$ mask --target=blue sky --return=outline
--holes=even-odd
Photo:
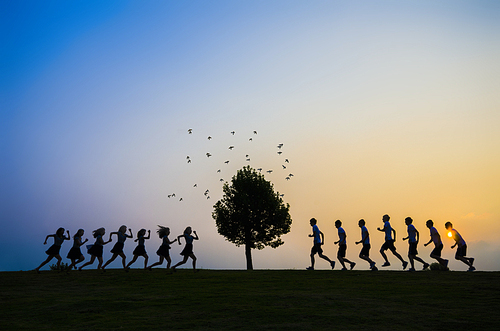
[[[375,230],[385,212],[391,215],[400,237],[405,233],[404,218],[411,215],[424,239],[427,235],[425,221],[430,218],[439,224],[450,220],[463,235],[480,268],[499,271],[500,265],[491,258],[500,252],[500,243],[494,234],[498,230],[500,187],[499,87],[500,5],[494,1],[356,1],[352,2],[310,1],[128,1],[5,1],[0,4],[1,57],[0,94],[1,201],[0,220],[6,234],[0,245],[0,270],[33,270],[45,257],[43,239],[62,225],[72,233],[83,227],[90,240],[90,231],[103,225],[109,233],[125,223],[136,233],[141,227],[154,230],[157,224],[170,226],[174,235],[190,224],[199,233],[200,266],[207,268],[244,268],[243,251],[224,241],[216,232],[211,215],[212,206],[221,195],[221,179],[228,180],[244,164],[275,170],[267,176],[290,204],[293,224],[291,233],[284,237],[285,245],[276,250],[269,248],[255,254],[255,268],[305,268],[309,262],[309,218],[316,217],[327,239],[326,253],[332,257],[336,255],[334,220],[343,219],[348,236],[350,256],[357,256],[358,218],[364,218],[377,247],[384,237]],[[275,145],[283,143],[283,156],[289,158],[293,180],[285,181]],[[210,201],[192,189],[194,182],[213,191]],[[185,195],[182,204],[167,198],[173,191]],[[158,238],[147,243],[150,257],[154,259]],[[400,241],[395,244],[404,253],[407,245]],[[134,245],[127,241],[129,258]],[[72,245],[64,243],[63,255]],[[204,156],[207,151],[215,155],[209,159]],[[194,162],[186,165],[187,154]]]

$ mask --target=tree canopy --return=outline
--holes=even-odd
[[[265,179],[264,176],[248,165],[238,171],[231,181],[231,186],[228,182],[223,185],[223,197],[214,206],[213,217],[216,223],[218,233],[237,246],[245,245],[245,252],[247,263],[247,269],[253,269],[251,254],[251,249],[262,249],[266,246],[276,248],[283,244],[281,236],[289,232],[292,222],[289,212],[289,204],[284,203],[278,192],[274,191],[273,184]]]

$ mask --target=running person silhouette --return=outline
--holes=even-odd
[[[314,270],[315,260],[314,255],[317,253],[319,257],[329,262],[332,269],[334,269],[335,265],[335,261],[330,260],[327,256],[323,255],[323,251],[321,246],[324,244],[324,235],[319,229],[317,225],[317,221],[314,217],[310,219],[310,224],[312,227],[313,233],[308,235],[313,238],[313,246],[311,250],[310,256],[311,260],[311,266],[305,269],[310,270]]]
[[[385,251],[389,249],[393,254],[395,256],[402,262],[403,270],[407,268],[408,262],[406,262],[396,250],[394,244],[396,236],[396,232],[391,226],[389,221],[390,217],[387,214],[383,216],[384,227],[376,229],[382,232],[385,232],[385,241],[380,250],[380,252],[385,261],[385,263],[381,266],[384,267],[391,266],[385,253]],[[394,238],[393,240],[392,234],[394,234]]]

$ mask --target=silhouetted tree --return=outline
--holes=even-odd
[[[289,212],[289,204],[284,204],[278,192],[275,192],[272,183],[266,180],[264,176],[254,170],[249,165],[237,171],[230,184],[226,182],[223,186],[224,196],[214,206],[214,211],[212,215],[215,220],[218,233],[237,246],[245,245],[245,253],[248,271],[253,269],[251,250],[256,248],[260,250],[267,246],[276,248],[283,244],[281,236],[289,232],[292,222]]]

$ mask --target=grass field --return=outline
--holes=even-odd
[[[253,271],[203,270],[195,274],[190,270],[181,270],[169,275],[164,269],[156,269],[151,272],[137,269],[127,272],[111,269],[104,273],[96,270],[73,271],[69,274],[47,271],[37,274],[33,272],[0,272],[0,330],[105,330],[165,330],[170,329],[221,330],[257,330],[352,329],[387,330],[395,329],[416,330],[462,330],[483,329],[498,330],[500,326],[500,272],[448,272],[430,271],[413,273],[392,271],[347,271],[257,270]]]

